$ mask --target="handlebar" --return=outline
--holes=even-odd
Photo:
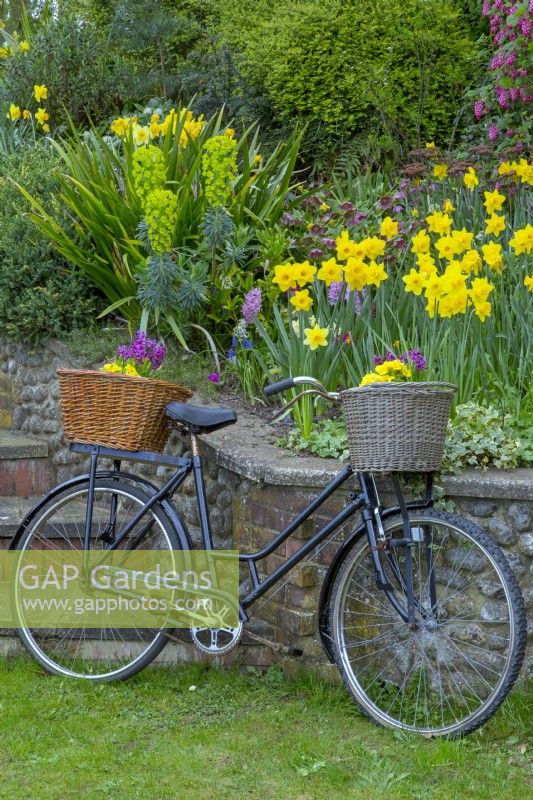
[[[305,394],[317,394],[332,401],[337,400],[339,396],[337,392],[328,392],[318,379],[308,376],[297,376],[279,381],[264,388],[264,394],[269,397],[273,395],[296,387],[303,384],[307,384],[316,388],[307,390],[306,389]]]

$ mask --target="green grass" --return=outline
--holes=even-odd
[[[496,717],[477,733],[461,741],[433,741],[377,728],[359,714],[342,689],[327,685],[311,675],[290,679],[274,669],[264,674],[211,669],[200,666],[176,668],[150,668],[126,683],[96,686],[47,676],[30,660],[19,658],[0,662],[0,708],[2,723],[2,748],[0,754],[0,796],[14,800],[97,800],[111,798],[118,800],[253,800],[378,799],[453,800],[457,798],[511,800],[529,795],[533,784],[531,753],[533,746],[529,719],[532,695],[524,690],[514,693]]]

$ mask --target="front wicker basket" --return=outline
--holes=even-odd
[[[451,384],[434,382],[404,383],[374,383],[368,386],[346,390],[340,393],[348,434],[351,466],[357,471],[395,472],[430,472],[439,470],[442,462],[445,437],[455,386]]]
[[[65,437],[69,441],[100,445],[130,451],[144,450],[158,452],[163,450],[170,432],[170,427],[165,416],[165,406],[172,401],[186,401],[192,394],[191,390],[162,380],[102,372],[92,370],[58,369],[61,404],[64,423]]]

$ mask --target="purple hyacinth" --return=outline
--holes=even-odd
[[[140,365],[148,361],[152,369],[156,370],[160,367],[167,352],[166,347],[160,344],[154,339],[149,339],[144,331],[138,331],[134,339],[130,344],[120,345],[117,349],[117,355],[122,358],[127,359],[133,359]]]
[[[251,324],[256,318],[261,311],[262,303],[262,296],[260,288],[252,288],[245,296],[242,308],[242,315],[246,324]]]
[[[328,289],[328,304],[333,306],[338,302],[341,296],[345,283],[342,281],[336,281],[331,283]]]
[[[372,360],[375,365],[380,365],[388,361],[392,361],[398,359],[404,363],[411,363],[418,372],[423,371],[426,367],[427,361],[421,351],[414,349],[412,349],[397,356],[392,351],[388,351],[383,355],[378,354],[374,356]]]

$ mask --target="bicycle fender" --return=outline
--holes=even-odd
[[[54,487],[27,513],[21,522],[10,543],[8,549],[15,550],[23,535],[35,517],[47,503],[67,489],[77,486],[89,480],[89,474],[82,474],[60,484]],[[192,550],[191,538],[185,523],[172,504],[168,499],[160,500],[160,505],[174,526],[183,550]],[[118,471],[98,471],[94,477],[102,479],[123,478],[140,485],[152,495],[159,491],[158,487],[146,479],[132,474]]]

